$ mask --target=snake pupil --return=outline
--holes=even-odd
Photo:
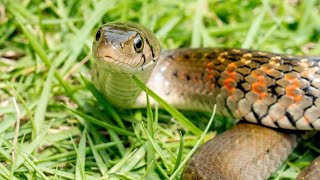
[[[138,53],[142,52],[143,44],[143,42],[141,38],[140,34],[137,34],[133,42],[134,44],[135,51]]]
[[[97,42],[99,40],[101,35],[101,31],[99,30],[98,30],[95,37],[96,39]]]

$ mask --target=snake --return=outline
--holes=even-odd
[[[298,130],[320,130],[320,72],[319,63],[320,57],[287,55],[254,50],[231,48],[180,48],[161,51],[160,44],[154,33],[145,26],[129,22],[112,22],[101,26],[96,30],[93,42],[92,53],[95,60],[92,72],[93,84],[113,106],[126,109],[131,108],[141,108],[146,106],[146,95],[131,77],[136,76],[152,90],[168,103],[179,109],[187,110],[211,112],[216,104],[218,114],[243,122],[249,122],[249,124],[241,124],[204,144],[199,149],[189,161],[182,174],[182,179],[257,179],[264,179],[271,175],[293,150],[297,143],[297,136],[292,133],[281,132],[281,129]]]

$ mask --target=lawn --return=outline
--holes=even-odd
[[[167,0],[155,1],[139,0],[135,1],[127,0],[72,0],[68,1],[54,0],[41,1],[19,0],[0,0],[0,167],[0,179],[97,179],[101,177],[107,179],[179,179],[183,165],[188,154],[197,143],[202,143],[215,135],[233,126],[232,121],[216,115],[209,132],[204,133],[212,113],[182,112],[183,116],[174,109],[167,110],[146,108],[133,110],[117,109],[111,106],[92,86],[90,73],[94,60],[91,54],[91,46],[95,30],[104,23],[115,21],[130,21],[142,24],[154,31],[160,42],[163,49],[172,49],[180,47],[232,47],[252,49],[296,55],[320,55],[320,2],[315,0],[302,1],[298,0],[279,1],[275,0],[237,0],[223,1],[219,0],[177,1]],[[315,157],[320,154],[318,136],[314,133],[307,133],[303,138],[297,149],[270,179],[294,179],[301,170]],[[185,117],[201,129],[201,133],[193,133],[189,127],[180,123]],[[198,141],[201,136],[204,140]]]

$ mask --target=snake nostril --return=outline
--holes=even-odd
[[[99,40],[101,35],[101,31],[99,30],[98,30],[95,37],[96,39],[97,42]]]

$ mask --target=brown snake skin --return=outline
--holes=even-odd
[[[215,103],[217,106],[218,113],[235,119],[258,123],[271,127],[278,128],[306,130],[320,129],[320,79],[319,58],[290,56],[248,50],[236,49],[209,49],[178,49],[165,53],[160,59],[148,83],[150,87],[162,96],[165,100],[179,108],[205,110],[210,111]],[[169,86],[162,85],[161,90],[157,90],[153,83],[159,73],[164,74],[162,81],[170,81]],[[168,90],[166,93],[160,92]]]
[[[201,179],[221,179],[244,180],[248,179],[257,180],[264,179],[271,175],[277,168],[288,156],[296,145],[296,136],[283,133],[264,127],[251,124],[240,124],[229,131],[227,131],[216,137],[199,148],[198,150],[189,161],[183,173],[182,179],[188,180]]]
[[[258,123],[276,128],[308,130],[320,128],[319,123],[320,110],[319,105],[319,91],[320,87],[319,76],[319,58],[290,56],[254,51],[234,49],[179,49],[163,53],[152,75],[148,85],[173,105],[186,109],[210,110],[216,102],[219,114],[237,119]],[[182,179],[266,179],[278,168],[293,150],[297,143],[296,135],[282,133],[275,130],[250,124],[241,124],[231,130],[226,132],[203,145],[194,155],[186,167],[182,175]],[[299,175],[299,179],[315,179],[320,178],[318,164],[309,167]],[[167,86],[164,82],[159,91],[153,83],[160,73],[164,76],[162,80],[166,80],[170,82]],[[216,97],[216,101],[212,101],[212,97]],[[162,83],[158,81],[157,86]],[[162,93],[165,89],[167,93]]]
[[[319,58],[290,56],[254,51],[234,49],[180,49],[169,51],[161,56],[158,65],[155,69],[150,81],[154,81],[162,68],[165,79],[171,82],[167,87],[174,85],[176,89],[169,89],[166,94],[162,94],[170,103],[179,107],[177,104],[196,104],[195,107],[182,107],[188,109],[210,109],[216,102],[219,114],[276,128],[297,129],[304,130],[319,129],[320,104],[319,95],[320,86],[319,77]],[[266,179],[279,167],[292,151],[298,142],[295,135],[282,133],[271,129],[250,124],[240,124],[235,128],[220,135],[202,146],[189,161],[182,175],[182,179]],[[318,164],[309,167],[299,175],[299,179],[316,179],[320,177]],[[180,89],[184,89],[183,93],[177,94]],[[178,101],[188,101],[193,103],[182,103]],[[216,97],[216,101],[212,101],[212,97]],[[180,96],[183,100],[175,99]]]

